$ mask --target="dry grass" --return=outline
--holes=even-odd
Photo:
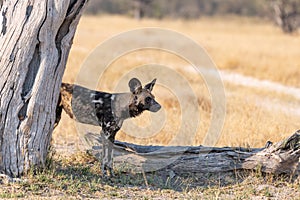
[[[171,178],[159,172],[148,173],[143,176],[143,174],[125,173],[121,170],[115,169],[116,175],[108,180],[103,179],[100,174],[100,163],[88,154],[82,153],[77,153],[65,158],[55,158],[50,164],[49,168],[36,172],[32,171],[19,182],[1,183],[0,192],[0,199],[285,199],[299,199],[300,190],[299,185],[299,178],[292,181],[289,180],[289,177],[283,176],[263,175],[259,170],[249,171],[236,171],[235,173],[219,174],[205,174],[201,176],[197,176],[193,175],[185,177],[177,176]]]
[[[160,21],[147,19],[140,21],[118,16],[104,16],[98,17],[84,16],[80,22],[69,58],[64,80],[68,82],[74,82],[85,58],[90,54],[97,45],[114,35],[133,29],[143,27],[159,27],[171,29],[187,35],[204,47],[211,56],[219,69],[250,76],[260,79],[264,79],[278,82],[282,84],[299,87],[300,40],[298,35],[283,35],[279,29],[268,23],[257,19],[239,18],[205,18],[195,21]],[[124,79],[123,75],[142,65],[154,63],[169,67],[174,71],[185,77],[197,96],[198,104],[192,106],[200,110],[199,116],[200,122],[196,135],[192,135],[190,128],[195,123],[193,119],[185,120],[184,132],[179,133],[182,111],[178,99],[183,98],[192,101],[192,97],[184,94],[174,95],[170,89],[158,85],[153,91],[165,110],[154,115],[144,114],[138,118],[130,121],[142,129],[126,128],[126,134],[122,130],[117,136],[118,140],[142,144],[181,145],[201,145],[211,123],[211,97],[203,79],[197,74],[187,70],[188,63],[176,56],[165,52],[154,50],[141,50],[123,56],[113,62],[105,73],[98,86],[101,90],[114,91],[119,81]],[[299,107],[299,99],[295,99],[287,95],[273,92],[258,88],[243,87],[225,82],[226,104],[227,108],[226,117],[221,136],[217,143],[218,146],[244,146],[259,147],[263,146],[267,140],[278,141],[292,133],[299,128],[299,116],[292,112],[284,112],[276,106],[284,107],[291,104],[296,108]],[[54,135],[54,141],[64,146],[69,145],[74,148],[73,144],[81,148],[81,139],[87,128],[86,126],[78,125],[64,116]],[[161,130],[151,131],[155,126],[154,121],[160,116],[164,116],[165,123]],[[169,77],[165,72],[158,71],[157,76]],[[122,91],[127,91],[126,83],[121,85]],[[148,81],[153,77],[146,76],[141,78]],[[91,79],[94,73],[87,74],[87,79]],[[98,63],[101,58],[97,58],[94,62]],[[145,131],[145,126],[151,130]]]
[[[243,74],[265,79],[276,81],[289,85],[300,86],[299,79],[300,55],[300,39],[298,35],[288,35],[282,34],[281,30],[275,27],[271,24],[257,19],[239,18],[204,18],[194,21],[170,21],[166,20],[164,21],[148,20],[136,21],[132,19],[116,16],[108,16],[98,17],[84,16],[81,21],[75,38],[67,68],[65,80],[71,81],[75,78],[78,67],[86,56],[99,44],[112,36],[128,30],[145,27],[160,27],[175,30],[188,36],[203,46],[209,53],[220,69],[230,69]]]

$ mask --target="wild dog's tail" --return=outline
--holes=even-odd
[[[63,83],[61,84],[60,93],[56,110],[56,118],[54,127],[56,127],[59,122],[61,118],[61,117],[62,110],[66,110],[64,111],[71,117],[69,118],[74,118],[74,115],[72,111],[72,105],[71,105],[73,90],[73,84]]]
[[[55,120],[54,127],[55,129],[58,124],[61,118],[61,115],[63,107],[61,104],[61,94],[59,94],[59,97],[58,102],[56,108],[56,116]]]
[[[72,110],[72,106],[71,101],[72,103],[72,97],[74,85],[73,84],[63,83],[62,83],[60,91],[61,103],[62,106],[65,111],[70,117],[70,118],[74,118],[74,115]]]

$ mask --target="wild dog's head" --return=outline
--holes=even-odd
[[[130,116],[133,117],[137,116],[143,112],[145,110],[151,111],[152,112],[156,112],[160,110],[161,106],[155,99],[154,95],[151,92],[155,84],[156,80],[155,78],[151,83],[146,84],[143,89],[141,82],[136,78],[132,78],[129,82],[129,87],[132,94],[132,101],[129,107]]]

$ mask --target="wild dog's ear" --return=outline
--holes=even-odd
[[[153,88],[156,82],[156,77],[153,81],[152,79],[152,82],[147,84],[147,86],[146,84],[144,88],[150,91],[152,91]]]
[[[134,93],[136,93],[142,89],[142,85],[140,81],[136,78],[132,78],[129,82],[128,84],[131,92]]]

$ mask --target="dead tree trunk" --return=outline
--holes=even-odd
[[[55,121],[56,106],[61,82],[67,59],[77,25],[84,6],[88,0],[66,0],[62,1],[48,0],[41,0],[37,1],[29,0],[4,0],[0,12],[0,72],[1,76],[0,83],[0,171],[12,176],[20,176],[33,166],[42,167],[45,163],[51,137]]]
[[[172,172],[172,174],[184,175],[185,174],[196,174],[219,173],[245,169],[258,169],[264,172],[278,174],[284,173],[288,174],[299,173],[299,167],[298,169],[300,153],[300,130],[288,138],[266,148],[256,148],[226,147],[220,148],[199,146],[193,147],[143,146],[119,142],[115,143],[115,162],[116,168],[124,168],[124,165],[128,165],[126,169],[134,170],[134,172],[141,171],[139,172],[162,170]],[[94,146],[92,153],[98,158],[101,153],[101,145],[99,146]],[[92,136],[95,139],[100,137],[89,134],[87,137],[90,141]]]

